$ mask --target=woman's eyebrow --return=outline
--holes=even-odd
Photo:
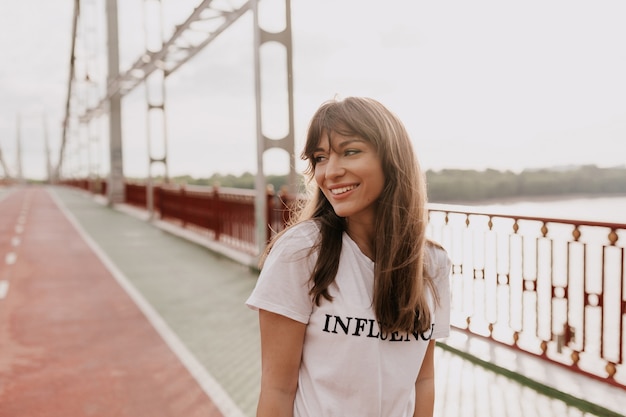
[[[349,138],[338,143],[337,146],[339,148],[343,148],[355,142],[363,143],[365,141],[359,138]]]

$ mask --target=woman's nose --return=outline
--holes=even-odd
[[[335,154],[331,154],[328,159],[326,166],[326,177],[331,178],[335,178],[344,174],[345,172],[341,158]]]

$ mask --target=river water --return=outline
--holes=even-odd
[[[608,196],[598,197],[579,196],[566,198],[552,198],[525,200],[516,200],[497,202],[491,201],[487,203],[473,203],[462,206],[470,210],[474,209],[483,210],[497,214],[513,214],[530,216],[605,222],[626,223],[626,196]]]

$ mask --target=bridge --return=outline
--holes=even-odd
[[[111,207],[105,196],[74,186],[15,186],[0,188],[1,250],[5,253],[0,276],[0,344],[0,415],[44,415],[52,409],[59,415],[190,416],[253,416],[260,382],[260,353],[256,314],[242,304],[255,284],[258,271],[252,266],[256,257],[240,241],[246,235],[217,237],[208,230],[173,217],[153,216],[140,204],[119,203]],[[626,393],[623,383],[623,363],[604,360],[604,370],[572,361],[578,356],[603,361],[614,349],[597,349],[592,318],[582,328],[577,321],[568,321],[579,336],[565,335],[558,328],[549,340],[537,340],[544,352],[533,351],[529,336],[538,334],[532,319],[516,330],[510,341],[498,334],[498,327],[520,325],[515,319],[493,321],[484,334],[482,308],[503,305],[495,296],[476,303],[469,317],[466,303],[489,293],[479,288],[481,278],[467,282],[456,263],[452,278],[455,295],[452,336],[436,345],[437,379],[436,415],[449,416],[554,415],[623,416]],[[553,322],[559,311],[545,317],[535,316],[536,323]],[[533,310],[516,305],[510,312],[525,315]],[[552,297],[555,302],[566,298],[555,286]],[[505,292],[515,294],[515,285],[500,283]],[[600,295],[603,306],[611,303],[609,294]],[[571,294],[570,310],[580,309]],[[432,213],[456,214],[438,207]],[[541,294],[539,279],[535,289],[525,290]],[[606,347],[610,338],[599,341]],[[449,246],[455,260],[455,246]]]
[[[50,184],[37,186],[5,180],[0,192],[0,353],[0,416],[26,415],[217,416],[253,416],[260,385],[260,357],[256,315],[242,306],[257,278],[256,259],[267,238],[283,227],[295,200],[294,179],[289,1],[285,1],[285,28],[273,34],[260,28],[257,1],[229,3],[229,8],[210,0],[202,1],[167,39],[161,39],[159,1],[147,0],[146,50],[122,72],[118,63],[115,0],[107,0],[108,77],[99,87],[80,58],[89,58],[73,50],[62,145],[57,166],[50,170]],[[436,416],[501,416],[626,416],[626,225],[472,211],[469,207],[430,205],[430,236],[444,245],[452,257],[452,336],[437,344],[437,383]],[[255,46],[257,181],[255,191],[179,185],[168,182],[165,80],[242,16],[253,13]],[[124,176],[120,108],[122,98],[142,84],[146,87],[149,174],[143,182],[131,181]],[[261,46],[271,41],[284,47],[287,135],[271,140],[264,130],[261,108]],[[284,190],[269,193],[265,185],[263,155],[270,148],[283,149],[289,156],[290,185]],[[103,179],[89,154],[92,131],[101,118],[107,120],[109,172]],[[80,30],[95,3],[76,0],[73,33],[76,46],[89,41],[90,30]],[[80,148],[85,160],[77,171],[67,153],[68,147]]]

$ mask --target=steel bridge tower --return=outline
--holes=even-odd
[[[168,146],[166,116],[165,81],[167,77],[187,62],[248,11],[253,12],[253,25],[257,163],[257,175],[255,185],[257,194],[256,205],[257,242],[260,254],[267,241],[267,228],[266,183],[263,162],[263,153],[272,148],[284,149],[289,155],[289,188],[292,193],[296,190],[296,176],[295,172],[291,16],[290,0],[284,0],[285,27],[278,32],[270,32],[262,29],[259,20],[259,0],[240,1],[240,5],[232,5],[225,10],[223,1],[203,0],[199,4],[182,24],[176,26],[173,34],[166,41],[163,36],[161,0],[144,0],[144,20],[145,50],[128,70],[120,73],[118,40],[117,0],[106,0],[107,66],[107,72],[105,93],[95,103],[86,105],[77,110],[71,104],[71,99],[81,82],[76,75],[76,41],[79,31],[82,3],[90,0],[75,0],[75,10],[73,22],[73,37],[65,121],[55,177],[59,178],[71,130],[68,126],[74,121],[87,126],[94,119],[103,115],[108,116],[110,170],[108,178],[108,200],[110,205],[124,201],[124,187],[121,99],[143,82],[146,91],[148,168],[147,204],[152,218],[154,213],[154,203],[152,199],[153,165],[161,164],[167,182],[168,175],[167,156]],[[284,48],[287,101],[286,109],[288,124],[287,134],[283,138],[271,139],[263,132],[262,49],[267,42],[273,42]],[[197,22],[204,22],[205,26],[197,26]],[[157,147],[161,153],[156,154]]]

